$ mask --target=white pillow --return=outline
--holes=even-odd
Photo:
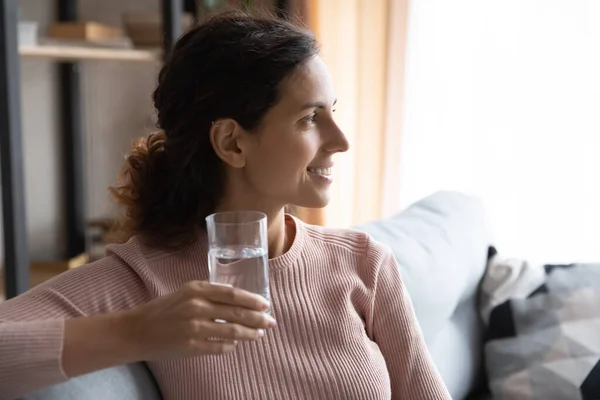
[[[368,233],[375,239],[390,246],[399,264],[404,282],[411,296],[420,323],[427,341],[431,342],[454,313],[459,302],[475,295],[478,283],[482,277],[487,259],[487,251],[489,243],[482,205],[477,199],[456,192],[438,192],[414,204],[404,211],[391,218],[359,225],[355,228]]]

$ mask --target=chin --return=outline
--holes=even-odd
[[[300,207],[307,208],[318,209],[326,207],[330,202],[330,196],[315,196],[315,197],[308,199],[307,198],[303,199],[294,203],[295,204]]]

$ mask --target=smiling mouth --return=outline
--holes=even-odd
[[[332,168],[316,168],[310,167],[306,169],[309,173],[322,176],[328,177],[332,175]]]

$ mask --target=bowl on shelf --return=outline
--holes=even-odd
[[[122,20],[125,32],[129,36],[135,47],[140,47],[144,48],[153,47],[159,47],[163,45],[163,38],[162,15],[158,12],[129,12],[123,14]],[[184,32],[193,26],[193,16],[189,13],[182,14],[182,24]]]
[[[34,21],[18,21],[18,44],[21,46],[34,46],[38,44],[38,23]]]

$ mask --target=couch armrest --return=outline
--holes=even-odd
[[[143,363],[136,363],[103,370],[77,377],[63,383],[43,389],[25,396],[18,400],[103,400],[107,399],[116,400],[158,400],[162,398],[158,387],[148,367]]]

